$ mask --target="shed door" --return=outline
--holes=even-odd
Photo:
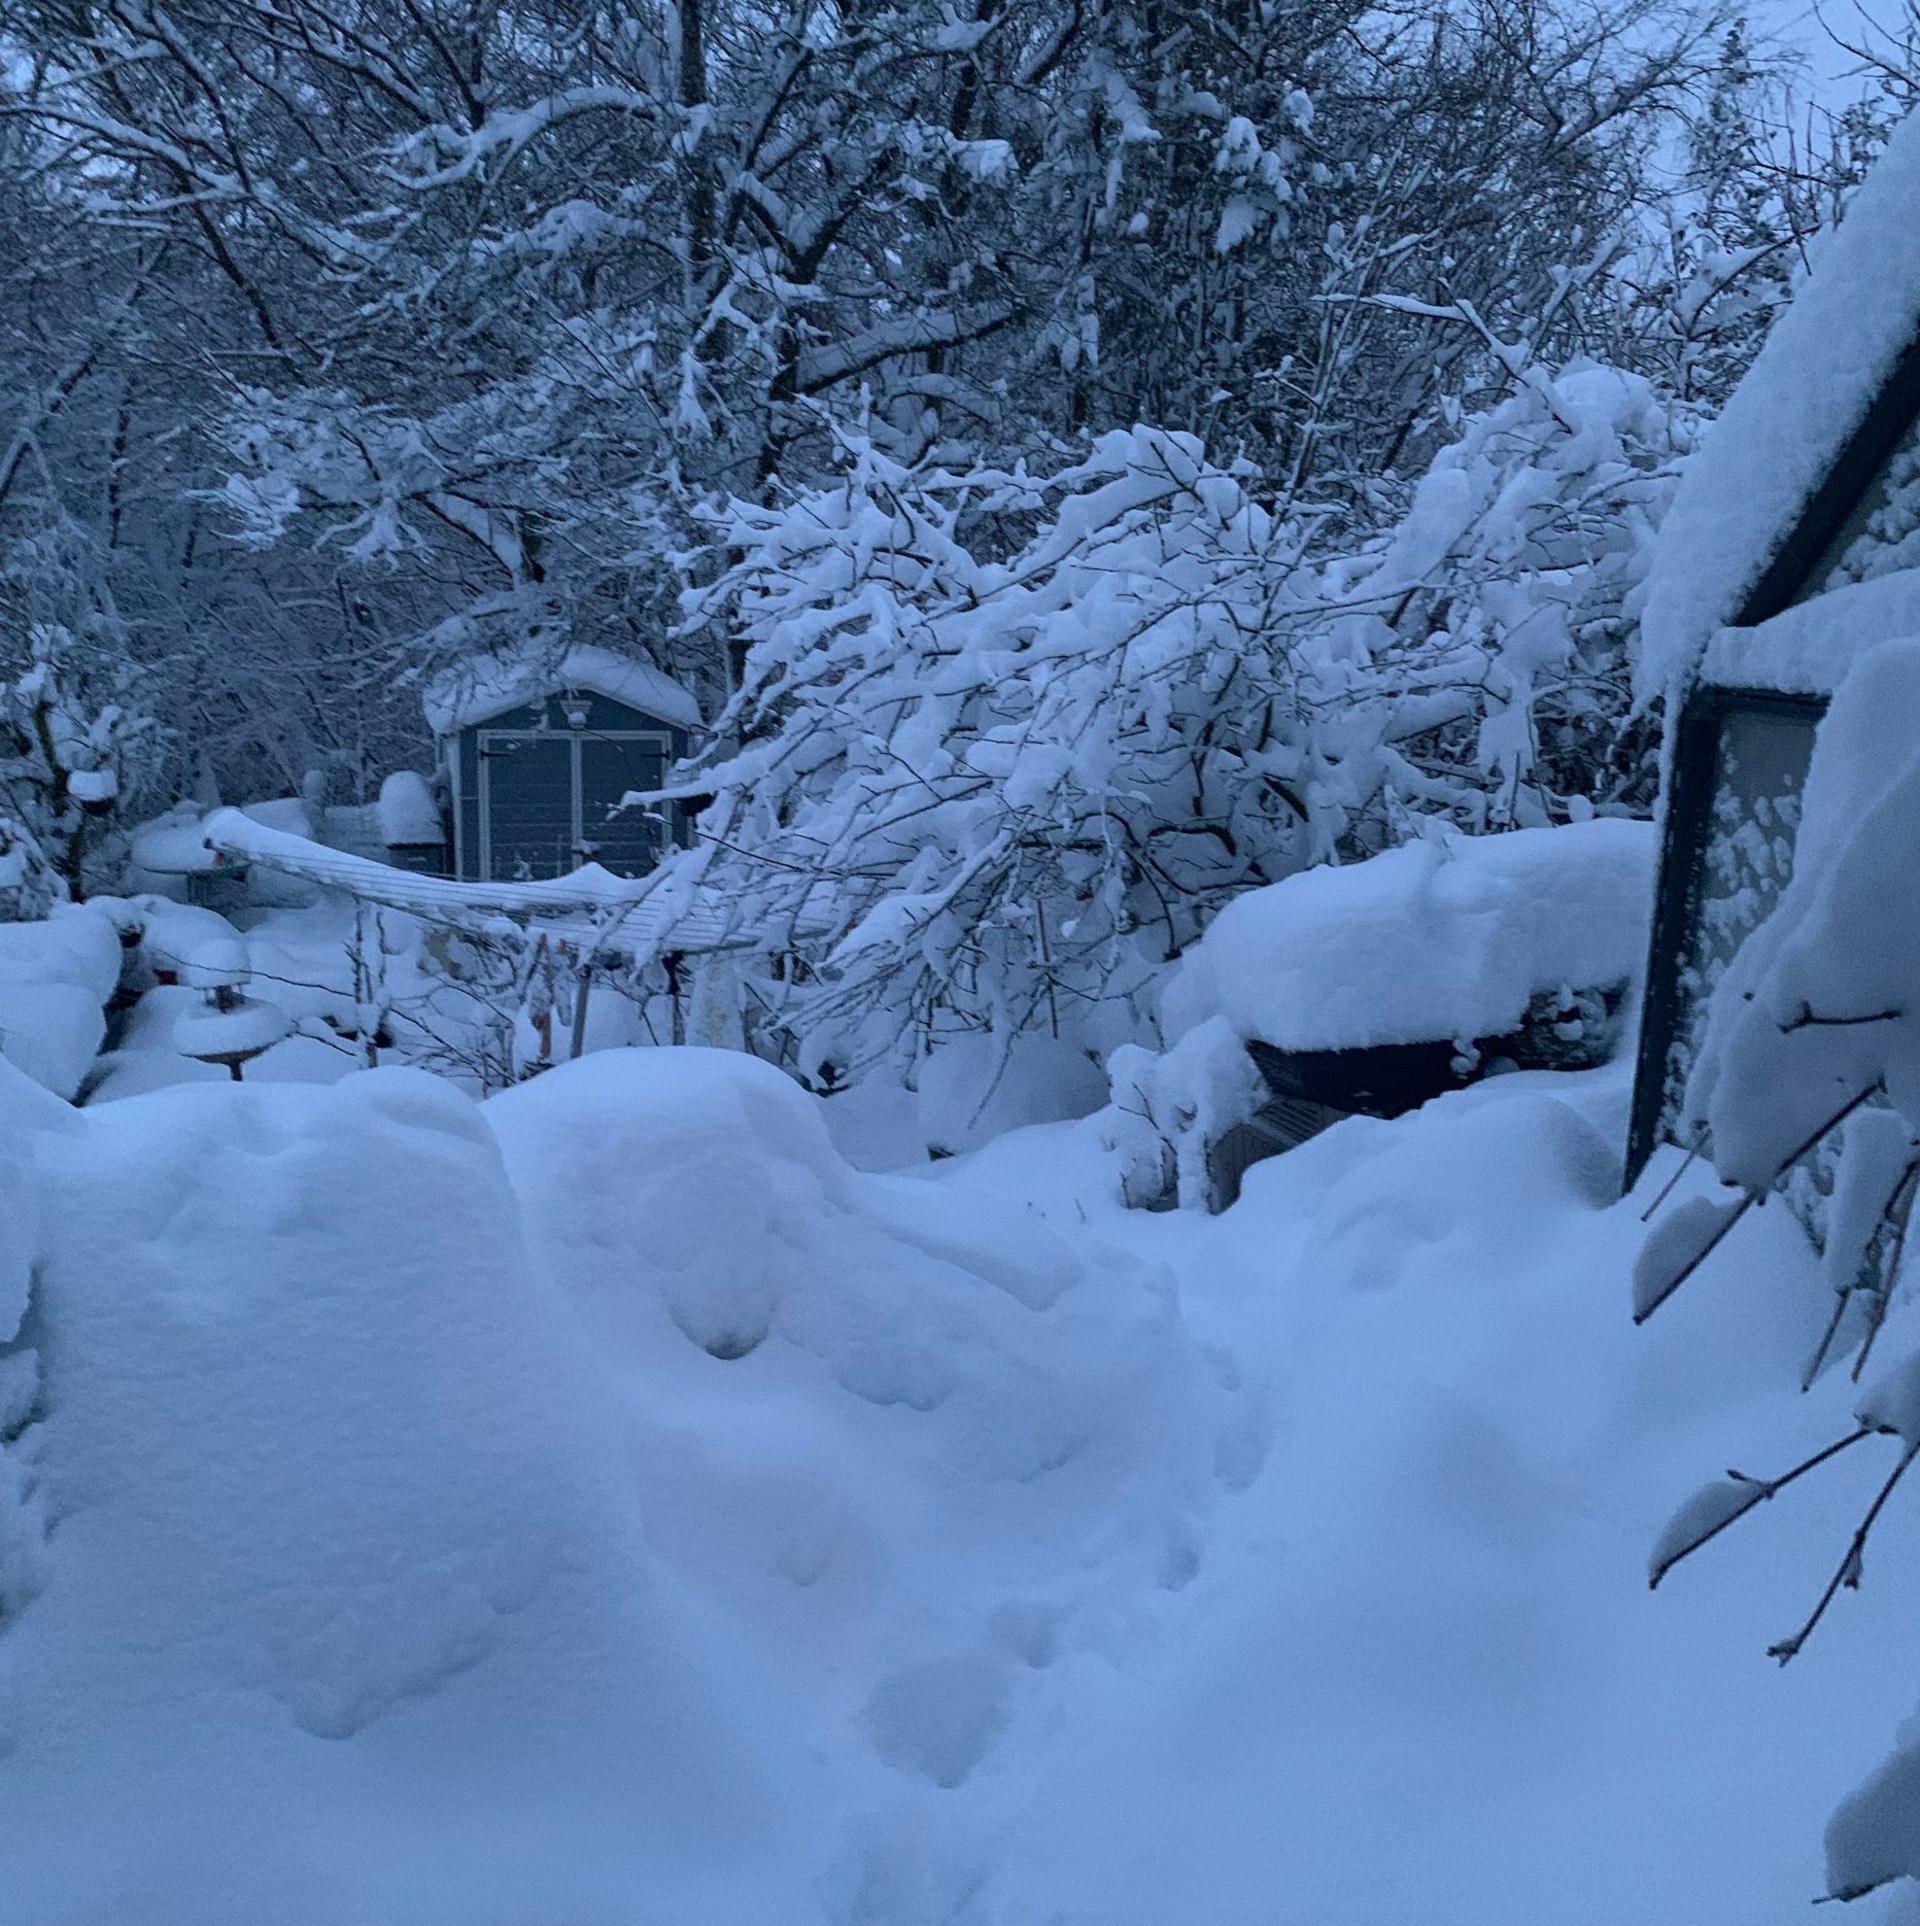
[[[648,810],[636,807],[609,814],[628,791],[658,788],[666,774],[669,742],[662,734],[593,734],[580,738],[580,820],[582,844],[587,857],[619,875],[642,875],[658,862],[665,846],[664,806]]]
[[[535,880],[567,874],[574,868],[574,742],[563,734],[488,732],[479,734],[482,874],[487,881]]]

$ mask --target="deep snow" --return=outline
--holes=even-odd
[[[1766,1505],[1650,1596],[1646,1559],[1673,1507],[1726,1464],[1773,1472],[1834,1432],[1848,1386],[1787,1403],[1825,1296],[1790,1218],[1753,1212],[1716,1266],[1643,1332],[1627,1318],[1638,1210],[1615,1202],[1625,1074],[1504,1076],[1391,1125],[1356,1119],[1256,1171],[1225,1215],[1122,1212],[1101,1118],[1011,1132],[969,1155],[892,1176],[856,1172],[827,1134],[835,1109],[734,1052],[606,1051],[480,1105],[419,1071],[356,1073],[329,1087],[196,1085],[78,1111],[0,1088],[0,1197],[33,1193],[34,1302],[4,1360],[30,1359],[28,1420],[0,1453],[0,1913],[37,1926],[413,1926],[787,1926],[1621,1926],[1785,1926],[1820,1889],[1824,1818],[1883,1755],[1916,1658],[1912,1539],[1889,1533],[1862,1590],[1785,1673],[1763,1651],[1800,1619],[1856,1516],[1866,1464]],[[0,1240],[0,1328],[19,1321],[20,1251]]]
[[[1242,895],[1226,906],[1174,972],[1162,1000],[1163,1023],[1176,1036],[1223,1016],[1237,1033],[1288,1050],[1340,1049],[1502,1035],[1518,1027],[1532,996],[1561,989],[1609,988],[1636,975],[1644,961],[1656,855],[1653,825],[1629,819],[1598,819],[1493,835],[1414,840],[1352,865],[1322,865]]]

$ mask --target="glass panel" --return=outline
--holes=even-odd
[[[1671,1136],[1703,1028],[1708,998],[1741,944],[1772,910],[1790,875],[1804,787],[1818,716],[1736,703],[1725,711],[1715,749],[1707,827],[1693,923],[1675,984],[1676,1017],[1663,1087],[1662,1135]]]
[[[573,742],[560,736],[481,735],[480,752],[485,759],[485,796],[490,842],[489,880],[535,880],[566,874],[574,868],[572,800],[573,790]]]
[[[1920,422],[1909,428],[1872,486],[1865,493],[1810,578],[1816,594],[1850,583],[1875,579],[1920,564]]]
[[[581,801],[582,842],[592,859],[619,875],[640,875],[655,866],[664,843],[663,807],[614,810],[628,791],[658,788],[666,776],[666,744],[659,738],[627,739],[589,735],[581,739],[582,796]]]

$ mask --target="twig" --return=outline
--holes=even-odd
[[[1854,1382],[1859,1382],[1890,1308],[1893,1292],[1898,1282],[1916,1189],[1920,1182],[1920,1158],[1908,1165],[1890,1198],[1884,1215],[1894,1224],[1894,1233],[1881,1274],[1868,1327],[1856,1357],[1851,1375]]]
[[[1920,1439],[1910,1442],[1873,1501],[1809,1618],[1796,1634],[1769,1647],[1768,1655],[1784,1665],[1797,1655],[1842,1587],[1856,1589],[1860,1586],[1865,1545],[1882,1509],[1920,1452]]]
[[[1905,1013],[1898,1008],[1854,1016],[1832,1016],[1816,1015],[1808,1004],[1803,1003],[1797,1015],[1778,1026],[1782,1034],[1791,1034],[1807,1027],[1850,1027],[1896,1020]]]
[[[1739,1510],[1731,1513],[1661,1565],[1650,1575],[1649,1588],[1656,1589],[1670,1571],[1743,1518],[1758,1503],[1768,1500],[1800,1478],[1866,1438],[1877,1434],[1872,1426],[1862,1426],[1854,1432],[1828,1445],[1773,1479],[1757,1479],[1730,1467],[1726,1474],[1728,1479],[1754,1488],[1755,1495]]]
[[[1703,1152],[1707,1142],[1707,1126],[1702,1122],[1696,1125],[1693,1144],[1688,1150],[1682,1163],[1670,1177],[1640,1216],[1640,1223],[1647,1223],[1666,1201]]]

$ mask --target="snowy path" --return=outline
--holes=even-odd
[[[1871,1468],[1767,1509],[1652,1596],[1643,1576],[1654,1533],[1683,1495],[1728,1463],[1767,1471],[1847,1426],[1848,1386],[1830,1382],[1796,1408],[1781,1396],[1810,1344],[1820,1299],[1786,1222],[1769,1222],[1642,1333],[1626,1317],[1635,1213],[1612,1203],[1613,1161],[1592,1123],[1617,1132],[1622,1079],[1506,1079],[1392,1126],[1354,1123],[1253,1174],[1244,1202],[1220,1220],[1103,1218],[1062,1131],[1050,1169],[1035,1142],[1005,1141],[951,1180],[991,1188],[1081,1192],[1071,1211],[1172,1265],[1200,1335],[1229,1345],[1270,1396],[1276,1432],[1267,1463],[1242,1503],[1217,1513],[1197,1579],[1138,1666],[1083,1678],[1039,1794],[1019,1819],[994,1885],[1002,1926],[1398,1926],[1611,1926],[1666,1919],[1698,1926],[1786,1926],[1822,1888],[1820,1833],[1835,1803],[1878,1763],[1889,1735],[1887,1654],[1920,1662],[1920,1632],[1905,1609],[1919,1565],[1911,1535],[1880,1550],[1867,1586],[1784,1673],[1763,1652],[1802,1617],[1856,1520]]]

